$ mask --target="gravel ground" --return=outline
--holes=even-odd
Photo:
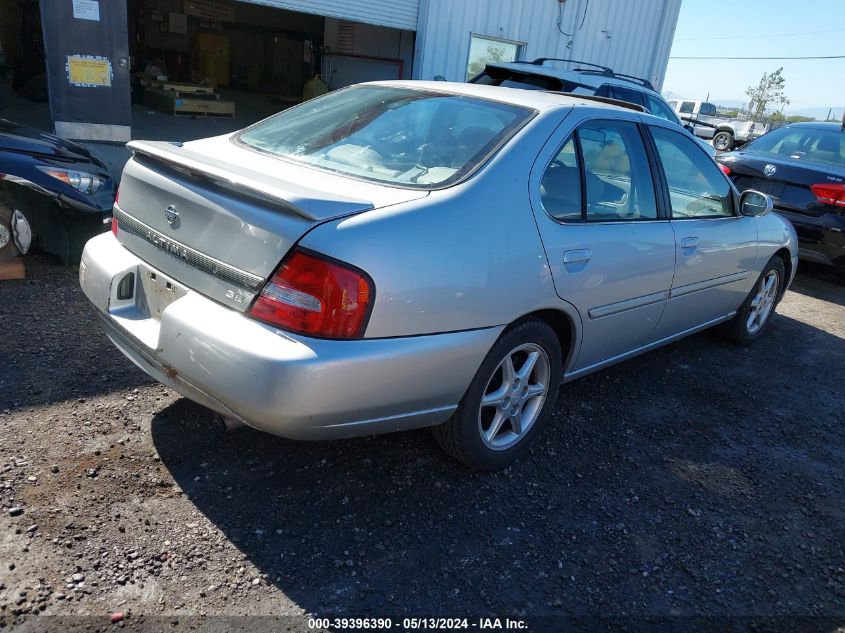
[[[101,332],[71,270],[46,257],[31,256],[26,282],[0,282],[0,625],[57,621],[29,615],[94,616],[108,628],[110,614],[121,613],[127,625],[159,616],[174,618],[210,615],[533,616],[823,616],[845,625],[845,283],[805,265],[765,338],[752,348],[734,348],[706,332],[561,388],[554,421],[529,457],[499,474],[473,474],[441,454],[427,431],[327,443],[295,443],[245,428],[226,432],[207,410],[154,383],[113,348]]]

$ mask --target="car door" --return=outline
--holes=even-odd
[[[729,181],[700,145],[683,133],[652,124],[649,128],[665,184],[666,203],[671,212],[671,225],[674,233],[676,257],[675,273],[666,310],[658,328],[658,337],[663,338],[722,318],[738,309],[748,292],[757,255],[757,231],[754,219],[737,214],[737,201]]]
[[[672,281],[674,262],[674,235],[658,198],[642,130],[635,112],[613,112],[613,119],[584,113],[572,125],[567,117],[566,128],[552,137],[534,164],[530,186],[531,201],[548,258],[557,294],[577,308],[582,320],[582,343],[574,363],[568,368],[570,375],[587,372],[650,343],[667,300]]]

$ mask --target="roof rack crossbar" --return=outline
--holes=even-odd
[[[607,76],[613,76],[614,74],[613,70],[607,67],[592,63],[573,59],[559,58],[553,58],[543,57],[541,58],[537,58],[530,63],[534,65],[541,66],[547,61],[553,61],[566,62],[589,66],[599,69]]]
[[[584,72],[590,72],[633,82],[641,85],[651,90],[655,90],[653,84],[647,79],[617,72],[608,67],[584,61],[572,59],[543,57],[537,58],[529,63],[533,65],[541,66],[547,61],[552,61],[567,62],[579,65],[592,67],[602,72],[597,72],[590,69],[582,69],[578,68],[574,69]]]
[[[654,90],[653,84],[647,79],[625,74],[619,73],[614,73],[615,77],[621,78],[633,81],[639,83],[645,87]]]
[[[572,92],[556,91],[547,90],[546,92],[553,94],[558,94],[579,99],[598,102],[616,106],[640,112],[648,112],[644,106],[637,104],[612,98],[593,95],[570,93]]]

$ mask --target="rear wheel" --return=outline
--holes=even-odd
[[[755,285],[733,319],[723,325],[721,331],[729,340],[742,345],[750,344],[761,336],[771,321],[777,304],[782,296],[785,280],[785,267],[782,259],[776,255],[767,264]]]
[[[470,467],[483,470],[493,470],[505,467],[523,455],[548,421],[554,406],[562,371],[562,355],[557,336],[546,323],[538,319],[530,318],[516,323],[505,332],[489,352],[454,414],[448,422],[433,429],[436,440],[446,452]]]
[[[712,143],[715,149],[719,151],[729,151],[733,149],[734,145],[734,137],[732,133],[724,130],[723,131],[719,131],[714,135]]]

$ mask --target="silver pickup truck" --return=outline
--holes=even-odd
[[[704,139],[712,139],[713,147],[720,151],[729,151],[768,132],[768,124],[739,119],[735,119],[719,116],[715,104],[694,100],[669,100],[668,103],[679,117],[685,122],[691,124],[695,135]]]

